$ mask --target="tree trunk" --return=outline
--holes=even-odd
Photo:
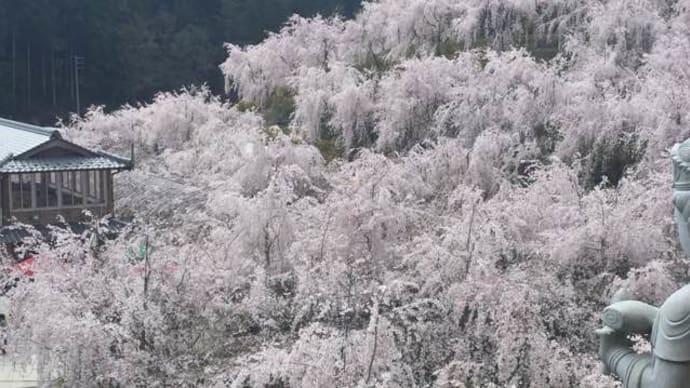
[[[74,73],[72,68],[73,64],[73,60],[71,59],[73,56],[71,50],[70,53],[69,57],[66,61],[66,67],[68,79],[70,94],[70,101],[74,101],[75,94],[74,85]]]
[[[27,93],[27,109],[30,109],[32,103],[31,86],[31,44],[27,42],[27,73],[26,77]]]
[[[16,64],[17,60],[16,55],[16,30],[17,29],[13,28],[12,33],[12,93],[13,111],[13,115],[16,114],[17,106],[17,95],[16,68]]]
[[[55,108],[57,104],[56,91],[55,59],[55,50],[53,46],[51,49],[51,76],[52,98],[52,104],[53,108]]]
[[[41,70],[42,90],[43,98],[47,97],[48,93],[47,83],[46,64],[46,60],[44,51],[42,49],[41,60]]]

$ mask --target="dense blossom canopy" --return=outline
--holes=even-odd
[[[10,354],[28,359],[36,355],[42,374],[62,376],[68,386],[148,386],[279,387],[615,387],[598,369],[594,331],[599,325],[599,312],[618,288],[626,287],[643,302],[659,303],[688,278],[688,264],[679,249],[671,216],[669,146],[690,136],[690,77],[687,67],[690,44],[690,3],[685,1],[625,0],[498,1],[494,0],[384,0],[365,3],[355,19],[292,17],[281,31],[252,47],[228,46],[228,58],[220,67],[241,101],[231,106],[202,88],[158,95],[151,104],[124,108],[109,115],[97,107],[65,124],[66,135],[88,145],[124,152],[134,143],[137,170],[116,175],[118,212],[135,216],[132,228],[113,241],[102,239],[97,224],[83,236],[58,231],[56,243],[39,245],[41,259],[32,282],[22,281],[11,292]]]

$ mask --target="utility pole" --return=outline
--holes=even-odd
[[[80,67],[83,67],[86,63],[84,58],[76,55],[73,57],[74,61],[74,76],[76,100],[76,113],[79,115],[81,112],[80,99],[79,76],[79,71]]]
[[[12,118],[17,114],[18,103],[17,105],[17,67],[16,38],[16,28],[13,27],[12,32],[12,97],[13,107]]]

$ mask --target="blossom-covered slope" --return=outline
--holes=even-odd
[[[106,114],[100,107],[66,124],[65,133],[83,143],[121,152],[135,144],[137,170],[117,175],[119,213],[135,216],[135,229],[113,242],[61,234],[57,244],[42,252],[44,270],[14,289],[10,352],[16,357],[39,356],[42,373],[60,373],[68,386],[151,386],[276,387],[614,387],[613,381],[599,373],[596,356],[599,313],[617,289],[627,286],[638,299],[657,304],[688,279],[688,265],[678,246],[671,215],[669,146],[689,136],[690,86],[687,69],[690,41],[690,4],[685,1],[609,1],[384,0],[366,3],[354,20],[292,18],[282,31],[253,47],[228,46],[228,58],[221,68],[240,101],[232,107],[203,88],[159,95],[152,103]]]

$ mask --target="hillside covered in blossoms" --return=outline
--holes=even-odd
[[[637,299],[656,305],[690,279],[688,261],[680,249],[672,216],[670,146],[690,136],[690,2],[683,0],[366,0],[353,19],[292,17],[279,32],[252,46],[227,45],[227,57],[220,67],[234,102],[214,95],[204,86],[158,94],[153,102],[108,112],[101,106],[62,122],[64,135],[82,144],[126,155],[133,144],[137,168],[116,175],[117,216],[132,222],[116,239],[103,238],[98,221],[84,234],[60,232],[51,244],[36,242],[41,258],[32,281],[21,281],[9,293],[12,309],[7,353],[19,360],[35,358],[43,376],[59,376],[68,387],[444,387],[599,387],[616,387],[614,380],[601,374],[597,358],[600,312],[619,288],[627,287]]]

